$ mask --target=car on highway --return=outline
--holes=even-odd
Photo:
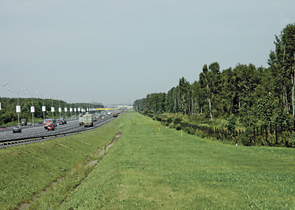
[[[22,133],[22,129],[19,127],[14,127],[13,129],[13,133]]]
[[[0,129],[3,130],[7,129],[7,127],[6,126],[2,126]]]
[[[47,127],[51,125],[55,128],[57,125],[56,120],[54,119],[45,119],[44,122],[44,128],[47,129]]]
[[[51,130],[55,130],[55,126],[51,125],[48,125],[47,127],[47,131]]]
[[[27,123],[28,126],[32,126],[32,123],[30,122]]]
[[[64,122],[63,123],[63,124],[67,124],[67,122],[65,118],[60,118],[60,121]]]
[[[65,121],[61,120],[59,121],[59,125],[64,125],[65,123]]]
[[[21,119],[21,126],[26,126],[27,124],[27,120],[25,119]]]

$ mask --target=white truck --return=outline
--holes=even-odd
[[[80,114],[79,117],[79,126],[83,125],[83,114]]]
[[[84,127],[88,127],[88,126],[92,127],[93,125],[93,114],[86,114],[84,115],[83,116],[83,121]]]

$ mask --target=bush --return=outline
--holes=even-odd
[[[163,115],[160,115],[162,119],[166,119],[168,116],[165,114],[161,114]]]
[[[175,128],[175,124],[173,123],[172,122],[169,126],[169,128]]]
[[[239,140],[240,138],[240,142],[242,142],[244,146],[251,146],[251,142],[249,138],[246,134],[242,134],[244,135],[240,135]]]
[[[170,116],[167,120],[167,121],[169,124],[173,122],[173,118],[171,117]]]
[[[292,133],[288,135],[287,136],[285,139],[285,143],[284,141],[285,145],[281,145],[284,146],[289,147],[293,147],[294,149],[295,145],[295,134],[293,133]],[[278,141],[280,141],[281,138],[280,137]]]
[[[178,123],[175,127],[176,130],[181,130],[181,125],[179,124]]]
[[[203,138],[205,138],[205,135],[203,131],[198,130],[196,133],[197,136]]]
[[[180,117],[176,117],[175,119],[174,117],[173,123],[175,124],[179,124],[182,120],[182,118]]]
[[[228,119],[228,124],[226,126],[229,131],[233,132],[235,130],[236,124],[236,119],[234,114],[232,114]]]
[[[187,132],[189,134],[195,135],[196,134],[196,130],[191,127],[187,127],[185,128],[185,132]]]

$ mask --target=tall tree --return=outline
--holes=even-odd
[[[275,36],[275,51],[271,51],[269,57],[268,64],[270,65],[270,69],[275,80],[276,87],[274,88],[279,97],[284,104],[285,110],[289,110],[290,108],[289,104],[293,105],[292,106],[292,112],[294,117],[295,115],[294,95],[295,83],[295,72],[294,67],[295,57],[294,53],[295,53],[295,24],[288,24],[283,30],[279,36]]]
[[[183,77],[180,79],[179,80],[179,84],[178,86],[180,97],[179,99],[181,104],[181,108],[183,113],[183,115],[188,114],[190,110],[190,90],[190,85],[188,81]]]

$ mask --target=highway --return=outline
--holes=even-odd
[[[79,122],[78,119],[74,120],[69,120],[68,119],[67,124],[61,125],[58,124],[54,131],[52,130],[46,131],[48,130],[44,128],[43,124],[36,124],[33,126],[21,126],[22,130],[22,133],[13,133],[12,128],[13,127],[9,127],[5,130],[0,130],[0,142],[5,142],[9,141],[26,139],[33,138],[37,138],[55,135],[61,135],[66,133],[82,131],[86,131],[100,126],[114,119],[112,115],[107,115],[106,114],[105,119],[99,119],[95,122],[94,123],[93,127],[89,127],[79,126]]]

